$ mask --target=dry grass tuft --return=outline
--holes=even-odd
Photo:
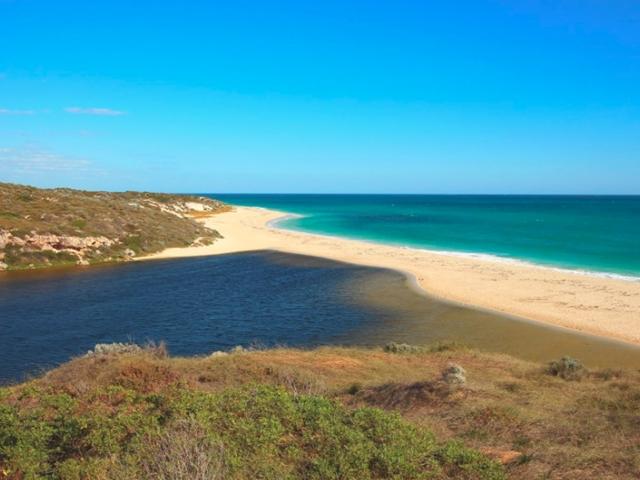
[[[266,375],[272,379],[275,384],[283,387],[295,395],[324,395],[327,391],[326,385],[318,376],[305,372],[301,372],[289,367],[280,367],[276,368],[268,367],[265,370]]]
[[[170,425],[158,436],[149,436],[141,464],[142,480],[214,480],[226,478],[226,470],[224,460],[224,446],[210,440],[205,429],[195,420],[191,418],[176,420]]]
[[[409,411],[440,407],[444,404],[451,405],[464,399],[466,392],[457,388],[452,389],[450,385],[442,381],[425,381],[406,384],[391,383],[369,388],[356,394],[356,400],[372,406],[403,411]]]

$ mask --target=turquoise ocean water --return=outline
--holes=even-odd
[[[450,195],[365,195],[211,194],[211,196],[236,205],[256,206],[280,210],[296,215],[278,223],[280,227],[316,233],[341,236],[409,247],[473,254],[482,254],[563,268],[640,278],[640,196],[600,196]]]

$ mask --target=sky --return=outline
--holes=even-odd
[[[63,186],[88,189],[186,192],[379,193],[503,193],[640,194],[640,4],[637,0],[471,1],[245,1],[56,1],[0,0],[0,181],[48,187]]]

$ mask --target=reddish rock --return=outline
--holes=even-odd
[[[480,452],[494,460],[495,460],[504,465],[514,462],[521,458],[523,454],[520,452],[512,450],[505,450],[494,448],[488,447],[484,447],[479,449]]]

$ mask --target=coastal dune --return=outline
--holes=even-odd
[[[150,259],[210,255],[259,250],[271,250],[322,257],[355,264],[395,269],[407,273],[428,294],[459,303],[609,338],[640,344],[640,282],[592,275],[516,262],[510,262],[380,244],[282,229],[272,225],[286,213],[255,207],[236,207],[231,211],[199,219],[208,227],[219,231],[223,238],[208,246],[181,248],[171,248],[143,258]]]

